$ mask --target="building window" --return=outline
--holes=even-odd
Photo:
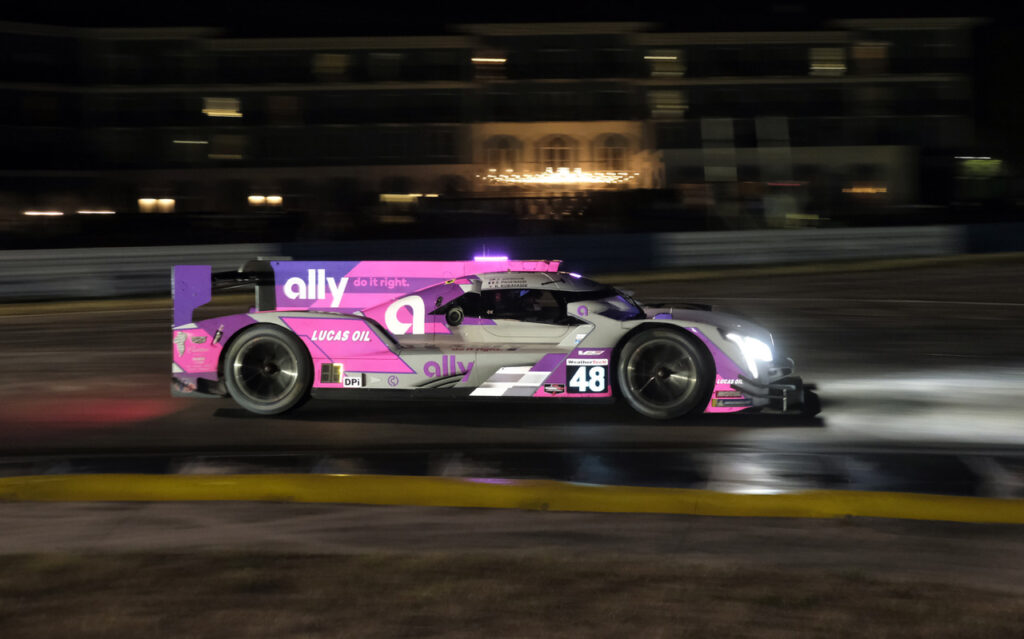
[[[318,53],[313,56],[313,73],[319,80],[337,82],[349,80],[349,72],[351,64],[351,59],[349,55],[338,53]]]
[[[267,97],[267,108],[270,122],[276,124],[300,124],[302,121],[302,115],[301,102],[299,96],[283,95],[273,95]]]
[[[678,90],[653,90],[648,93],[648,100],[652,119],[679,119],[683,118],[688,107],[685,92]]]
[[[839,76],[845,74],[846,68],[846,61],[845,50],[840,47],[812,47],[810,50],[810,74],[821,76]]]
[[[241,134],[218,134],[213,136],[210,146],[209,159],[235,160],[241,159],[244,157],[247,140],[246,136]]]
[[[473,65],[475,79],[482,81],[505,79],[507,58],[504,52],[496,51],[481,51],[471,57]]]
[[[540,147],[540,152],[541,166],[545,169],[571,168],[572,154],[572,148],[569,142],[565,137],[559,136],[555,136],[546,140]]]
[[[406,157],[408,150],[408,137],[406,128],[382,128],[377,135],[377,152],[378,157],[390,160],[393,160]]]
[[[545,91],[537,95],[539,104],[538,117],[551,120],[569,120],[579,116],[580,105],[576,93],[568,91]]]
[[[210,117],[222,117],[241,118],[242,114],[240,106],[240,100],[236,98],[208,97],[204,97],[202,113]]]
[[[452,129],[446,128],[432,127],[426,131],[426,147],[427,155],[430,159],[450,161],[456,157],[455,133]]]
[[[886,73],[888,69],[889,45],[884,42],[859,42],[852,47],[852,55],[855,72],[863,74],[877,74]]]
[[[618,135],[609,135],[604,137],[597,149],[597,154],[598,168],[606,170],[612,170],[619,171],[627,169],[628,140],[624,136]]]
[[[685,75],[686,70],[685,61],[682,51],[677,49],[653,49],[648,51],[644,57],[651,77],[666,78],[681,77]]]
[[[369,57],[369,66],[372,79],[377,80],[396,80],[400,79],[402,57],[402,53],[386,52],[372,52]]]
[[[486,162],[488,170],[492,169],[503,172],[516,169],[517,163],[517,149],[518,145],[515,139],[510,136],[497,136],[488,140],[485,144],[485,150]]]

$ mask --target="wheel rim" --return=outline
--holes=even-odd
[[[286,345],[276,339],[268,338],[257,338],[244,345],[233,361],[233,374],[237,387],[250,399],[264,403],[273,403],[286,397],[294,388],[297,383],[299,366],[296,357]]]
[[[697,387],[697,368],[692,356],[687,349],[674,340],[666,339],[655,339],[647,342],[638,347],[629,358],[626,368],[626,379],[630,390],[637,400],[653,407],[662,408],[678,405],[688,400]]]

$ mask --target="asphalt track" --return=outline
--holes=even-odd
[[[824,409],[816,419],[764,414],[701,417],[669,423],[650,422],[621,407],[553,404],[311,402],[291,415],[274,418],[251,417],[226,400],[190,400],[169,398],[170,310],[131,303],[78,310],[34,306],[0,317],[0,454],[188,451],[525,448],[547,450],[602,448],[671,450],[822,451],[887,450],[1024,451],[1024,257],[1010,257],[933,265],[819,273],[810,269],[698,279],[620,282],[642,299],[708,301],[754,317],[772,329],[779,349],[796,359],[798,373],[819,387]]]

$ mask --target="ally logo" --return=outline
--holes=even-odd
[[[385,313],[385,325],[389,332],[395,335],[404,335],[408,333],[416,335],[421,335],[425,333],[425,306],[422,297],[411,295],[397,300],[388,307]],[[397,314],[404,308],[408,308],[411,313],[411,322],[400,320]]]
[[[348,283],[349,277],[332,278],[326,275],[326,269],[307,269],[307,279],[299,277],[292,277],[286,280],[283,289],[285,295],[288,299],[315,300],[326,299],[329,288],[332,307],[338,307],[340,303]]]
[[[458,362],[455,355],[447,355],[441,357],[441,362],[431,361],[426,363],[424,367],[424,374],[428,377],[432,378],[437,377],[447,377],[459,374],[464,375],[468,373],[472,370],[474,363],[472,362],[466,363]]]

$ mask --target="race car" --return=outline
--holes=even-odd
[[[173,340],[172,395],[198,397],[229,397],[253,414],[272,415],[292,410],[310,398],[465,398],[528,398],[538,401],[611,401],[619,397],[647,418],[668,419],[692,414],[762,410],[807,410],[814,394],[793,373],[793,361],[775,356],[771,333],[747,319],[698,304],[644,305],[623,291],[560,268],[557,260],[517,260],[491,256],[462,261],[300,261],[273,259],[247,261],[236,271],[213,273],[211,266],[187,265],[173,267]],[[211,301],[213,289],[254,286],[256,303],[248,312],[193,321],[195,310]]]

